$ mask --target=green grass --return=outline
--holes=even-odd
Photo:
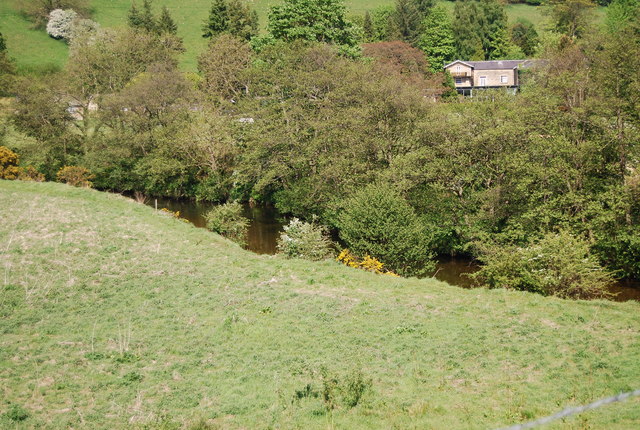
[[[123,197],[51,183],[40,184],[0,181],[0,428],[121,428],[131,426],[174,428],[204,420],[214,428],[451,428],[480,429],[493,428],[549,414],[561,409],[640,386],[640,303],[574,302],[509,291],[463,290],[436,281],[382,277],[329,262],[316,263],[250,254],[218,236],[172,218]],[[640,426],[640,403],[637,399],[596,410],[547,428],[577,429],[582,428],[631,429]],[[322,370],[344,390],[350,377],[361,373],[370,383],[357,407],[348,408],[337,390],[338,407],[329,415],[321,398]]]
[[[0,30],[6,38],[9,55],[15,59],[19,70],[23,72],[40,71],[49,68],[60,68],[64,66],[68,55],[68,47],[64,42],[53,39],[47,35],[45,31],[32,29],[29,21],[18,12],[19,0],[0,0]]]
[[[60,67],[64,65],[69,50],[64,42],[52,39],[42,30],[32,30],[28,21],[18,13],[20,0],[2,0],[0,4],[0,31],[6,35],[10,54],[15,58],[20,69],[24,70],[41,69],[49,66]],[[207,41],[201,37],[201,27],[208,14],[211,0],[157,0],[153,2],[158,13],[162,6],[167,6],[179,26],[179,35],[184,39],[186,51],[181,60],[182,67],[186,70],[195,71],[197,64],[197,56],[205,49]],[[91,0],[95,11],[94,18],[104,27],[121,27],[125,25],[127,13],[132,0]],[[509,18],[513,23],[519,16],[532,21],[541,30],[546,24],[547,17],[543,16],[540,8],[520,4],[506,6]],[[346,0],[349,13],[361,15],[367,10],[372,10],[379,6],[393,4],[393,0]],[[261,28],[266,28],[268,10],[274,5],[279,4],[280,0],[254,0],[248,2],[259,12]],[[452,10],[454,3],[449,1],[442,2]],[[597,16],[601,18],[604,8],[599,8]]]

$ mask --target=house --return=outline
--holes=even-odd
[[[515,92],[519,86],[519,70],[528,68],[534,65],[534,60],[503,60],[481,61],[463,61],[457,60],[444,66],[444,70],[449,72],[453,78],[455,83],[455,87],[460,94],[473,96],[475,90],[479,90],[491,88],[504,88],[509,90]]]

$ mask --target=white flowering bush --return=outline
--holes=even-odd
[[[279,253],[291,258],[301,258],[311,260],[321,260],[332,256],[332,244],[328,236],[325,228],[315,223],[307,223],[302,221],[297,218],[293,218],[288,225],[284,227],[284,232],[282,232],[278,240],[277,247]]]
[[[56,39],[69,39],[73,29],[74,21],[77,19],[78,15],[74,10],[70,9],[65,10],[59,9],[54,9],[49,15],[49,20],[46,27],[47,33],[52,37]]]

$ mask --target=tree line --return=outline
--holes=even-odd
[[[0,78],[11,81],[10,92],[15,98],[10,123],[4,124],[0,143],[19,153],[22,161],[52,180],[63,166],[82,166],[92,173],[95,188],[220,202],[249,201],[275,205],[280,211],[308,220],[316,216],[325,224],[342,231],[360,249],[387,249],[389,254],[374,256],[405,276],[421,272],[412,262],[427,263],[435,254],[462,255],[490,259],[501,249],[546,246],[558,253],[564,252],[555,235],[581,241],[572,249],[587,249],[589,257],[621,277],[640,278],[640,198],[639,145],[640,79],[632,71],[640,68],[640,9],[636,0],[615,0],[609,9],[605,27],[578,37],[557,37],[544,46],[545,63],[531,72],[518,96],[488,91],[485,98],[463,99],[447,93],[442,74],[431,73],[423,52],[402,41],[365,44],[365,54],[353,57],[339,44],[348,28],[337,27],[322,40],[295,37],[300,26],[277,24],[271,40],[255,48],[252,41],[226,31],[212,36],[208,49],[199,56],[198,73],[183,73],[177,66],[182,46],[175,33],[132,23],[127,31],[98,30],[94,35],[72,41],[69,62],[63,71],[45,77],[17,76],[7,67]],[[498,285],[508,278],[488,274],[485,279]],[[291,16],[274,7],[273,19]],[[70,104],[79,107],[80,120],[69,112]]]

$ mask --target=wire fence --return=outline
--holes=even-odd
[[[640,389],[636,389],[636,390],[601,399],[583,406],[569,407],[552,415],[548,416],[532,421],[498,429],[499,430],[521,430],[530,429],[541,426],[560,419],[598,408],[611,403],[622,401],[635,396],[640,396]]]

